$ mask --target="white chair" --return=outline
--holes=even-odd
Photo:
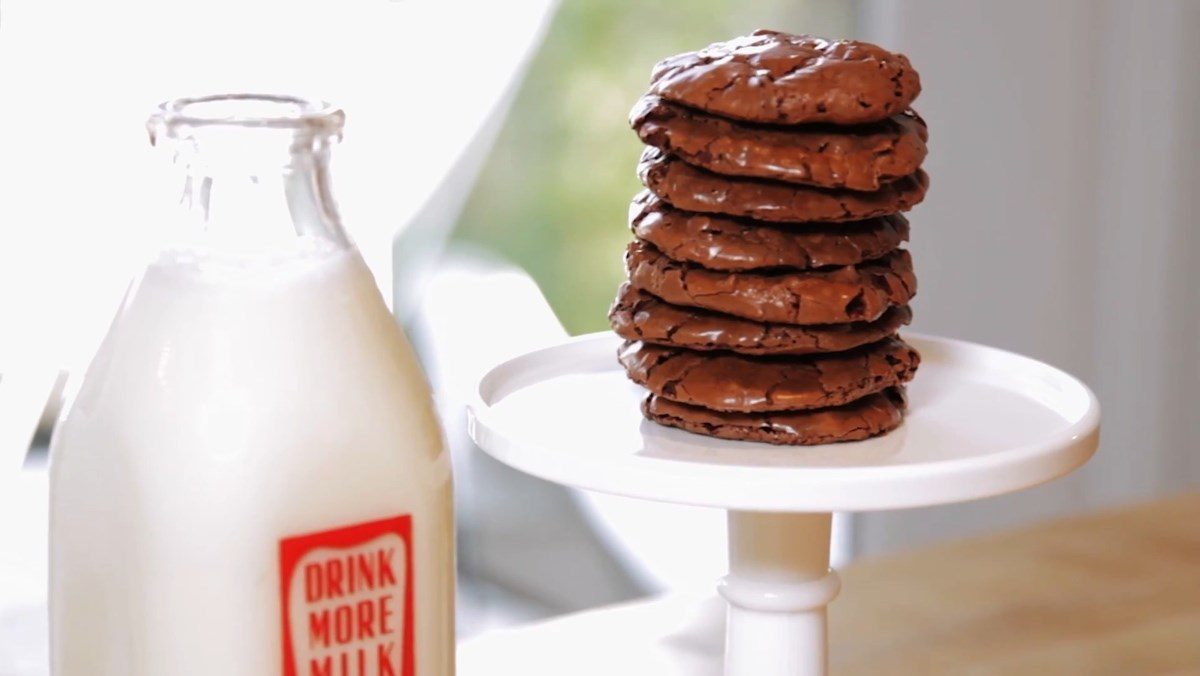
[[[46,405],[60,394],[64,377],[54,367],[10,368],[0,376],[0,542],[4,543],[0,548],[0,672],[8,676],[44,676],[47,627],[46,602],[48,502],[44,452],[27,458],[31,443],[44,420],[45,411],[57,408]]]

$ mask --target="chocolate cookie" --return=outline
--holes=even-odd
[[[927,130],[923,121],[913,113],[903,113],[873,124],[848,127],[817,125],[778,127],[735,122],[697,112],[668,102],[657,96],[645,95],[632,110],[630,121],[641,140],[691,164],[722,175],[765,178],[820,187],[875,191],[883,184],[916,172],[926,155]]]
[[[884,185],[875,192],[823,189],[761,179],[725,177],[690,165],[653,147],[646,147],[638,166],[638,174],[643,184],[654,194],[680,209],[706,213],[718,213],[772,222],[855,221],[906,211],[921,202],[928,186],[928,176],[921,170]]]
[[[830,41],[815,37],[759,29],[750,35],[710,45],[702,50],[675,55],[658,63],[652,71],[650,91],[671,101],[725,117],[765,123],[790,124],[818,122],[856,124],[879,121],[906,110],[921,91],[919,77],[905,56],[892,53],[870,43],[846,40]]]
[[[910,380],[920,361],[918,353],[900,339],[892,337],[851,351],[800,357],[755,357],[725,352],[702,352],[654,345],[639,341],[628,341],[619,349],[618,357],[630,379],[658,395],[674,401],[720,411],[756,412],[765,411],[790,411],[842,405],[889,387],[900,385]]]
[[[834,265],[850,265],[881,257],[908,240],[909,226],[906,217],[896,214],[856,222],[829,224],[817,223],[770,226],[743,219],[677,210],[647,191],[641,191],[630,205],[629,214],[630,227],[636,236],[651,243],[673,260],[692,262],[712,270],[742,270],[772,268],[791,268],[802,269]]]
[[[707,309],[756,321],[795,324],[833,324],[877,320],[891,306],[906,305],[916,293],[916,279],[913,273],[911,255],[905,250],[897,250],[880,259],[853,266],[798,272],[766,273],[712,271],[690,264],[673,261],[646,242],[634,241],[627,250],[626,262],[630,283],[672,304]]]
[[[813,445],[861,440],[891,431],[900,425],[906,405],[903,389],[896,387],[869,395],[843,406],[803,411],[752,413],[721,412],[680,403],[651,394],[643,400],[642,411],[646,418],[661,425],[679,428],[696,434],[727,439],[763,442],[780,445]]]
[[[877,321],[804,326],[755,322],[705,310],[671,305],[627,283],[622,285],[609,314],[612,327],[617,334],[629,340],[641,340],[649,343],[700,350],[724,350],[753,355],[795,355],[844,351],[883,339],[911,321],[911,310],[906,306],[889,308]]]

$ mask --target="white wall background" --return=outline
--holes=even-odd
[[[5,234],[0,253],[0,373],[31,362],[79,372],[87,364],[125,289],[160,230],[147,207],[151,200],[175,199],[181,186],[160,184],[163,158],[151,153],[143,123],[156,104],[177,96],[236,91],[285,92],[329,99],[347,110],[346,140],[335,154],[335,188],[349,232],[356,239],[386,295],[390,293],[392,238],[406,227],[468,149],[512,85],[512,79],[537,41],[555,0],[517,0],[513,2],[413,0],[209,0],[199,3],[171,0],[59,1],[4,0],[0,18],[0,127],[5,135],[0,157],[0,218]]]
[[[1200,485],[1200,420],[1194,398],[1200,387],[1200,304],[1193,275],[1200,241],[1200,3],[1188,0],[1077,0],[1035,1],[868,0],[857,4],[861,36],[908,54],[921,74],[924,91],[915,105],[931,126],[931,193],[912,215],[914,253],[920,284],[914,329],[979,341],[1030,354],[1082,376],[1096,391],[1103,405],[1102,446],[1094,461],[1072,477],[1024,493],[964,505],[861,517],[856,520],[859,551],[870,553],[1050,516],[1124,504]]]

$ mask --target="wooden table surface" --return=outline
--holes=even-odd
[[[1090,675],[1200,674],[1200,495],[1190,495],[1138,507],[1054,522],[1017,531],[855,563],[843,571],[843,593],[830,607],[831,671],[835,676],[893,674],[1085,674]]]
[[[843,591],[830,607],[831,675],[946,675],[1121,676],[1200,674],[1200,498],[1199,494],[1153,503],[855,563],[842,570]],[[527,626],[495,631],[465,641],[459,649],[460,675],[508,674],[592,676],[721,676],[725,602],[711,594],[676,594],[588,611]]]

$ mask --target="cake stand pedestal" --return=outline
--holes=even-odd
[[[643,419],[638,405],[645,392],[628,381],[614,359],[620,340],[611,333],[587,335],[506,361],[484,375],[469,406],[469,432],[480,447],[503,463],[555,483],[644,499],[728,509],[730,572],[717,585],[728,606],[723,670],[726,676],[813,676],[827,673],[826,607],[839,592],[839,577],[829,566],[831,512],[896,509],[965,501],[1015,491],[1060,477],[1085,463],[1098,446],[1100,413],[1097,400],[1084,384],[1062,371],[1032,359],[993,348],[942,338],[905,335],[923,356],[918,376],[909,388],[910,409],[904,425],[886,436],[861,442],[797,448],[713,439],[659,426]],[[639,673],[635,663],[625,673]]]

